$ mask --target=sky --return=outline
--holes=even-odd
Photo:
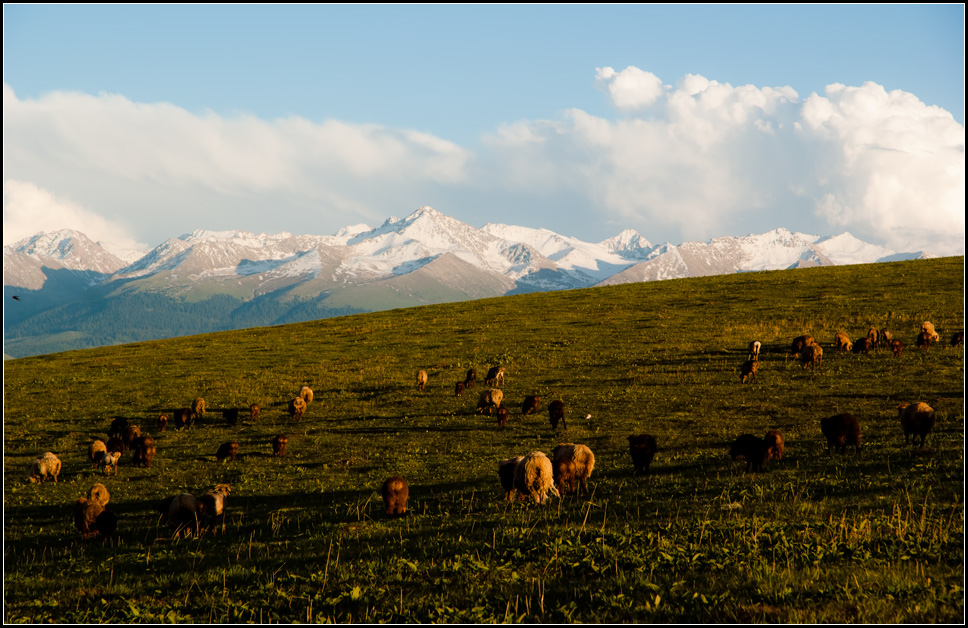
[[[936,255],[965,254],[964,5],[947,5],[16,5],[4,4],[3,221],[5,246],[41,231],[71,228],[119,246],[145,249],[198,229],[326,235],[359,223],[375,226],[426,205],[477,227],[493,222],[540,228],[593,243],[632,228],[656,245],[784,229],[820,236],[844,233],[902,252],[924,250]]]

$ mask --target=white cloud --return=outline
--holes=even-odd
[[[614,106],[620,109],[637,109],[649,106],[656,102],[663,94],[663,86],[661,81],[656,75],[633,66],[630,66],[618,73],[611,67],[596,68],[596,86],[608,92]]]

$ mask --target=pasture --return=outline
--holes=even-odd
[[[33,357],[4,363],[4,621],[16,623],[281,622],[813,622],[927,623],[964,621],[964,347],[947,347],[951,334],[964,328],[964,257],[755,273],[489,299]],[[587,495],[552,497],[543,505],[505,501],[496,473],[499,460],[537,450],[549,453],[560,442],[583,443],[597,456]],[[155,508],[163,499],[183,492],[202,493],[222,482],[232,485],[224,524],[193,538],[174,537]],[[89,468],[87,444],[105,433],[114,417],[124,417],[154,437],[158,451],[151,468],[134,467],[125,452],[116,477]],[[120,527],[111,540],[82,541],[72,522],[72,503],[98,481],[107,485]],[[762,434],[779,429],[787,441],[783,459],[754,474],[726,454],[736,435]],[[860,418],[864,450],[830,455],[818,421],[847,411]],[[923,449],[904,443],[896,406],[923,400],[937,411],[937,422]],[[900,358],[883,348],[868,355],[835,352],[834,333],[863,338],[870,326],[889,329],[906,345]],[[504,404],[511,412],[506,429],[475,410],[485,374],[494,365],[505,366]],[[379,487],[393,474],[405,477],[410,485],[408,515],[393,520],[384,514]],[[653,433],[660,447],[648,476],[633,476],[627,436]],[[157,431],[156,420],[202,396],[209,409],[193,429]],[[823,347],[822,367],[806,371],[790,354],[791,339],[810,333]],[[31,461],[48,450],[60,456],[64,467],[58,483],[27,483]],[[740,383],[740,369],[752,339],[763,342],[757,383]],[[306,384],[316,393],[301,422],[291,422],[286,406]],[[261,417],[229,427],[219,411],[260,404]],[[937,326],[942,343],[920,352],[914,340],[925,319]],[[565,403],[567,428],[552,432],[546,406],[557,398]],[[239,459],[218,463],[214,452],[225,441],[239,442]],[[455,398],[453,385],[476,367],[479,385]],[[522,417],[520,405],[526,395],[541,395],[538,414]],[[290,436],[285,457],[273,457],[270,442],[280,432]],[[417,391],[416,373],[428,372],[426,390]]]

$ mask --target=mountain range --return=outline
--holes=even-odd
[[[389,218],[381,226],[351,225],[332,235],[255,234],[241,231],[198,231],[168,240],[149,251],[127,251],[69,230],[38,234],[3,249],[5,354],[18,357],[79,348],[300,321],[345,314],[524,293],[763,270],[890,261],[933,257],[924,251],[900,253],[860,241],[847,233],[827,238],[780,229],[757,235],[717,238],[709,241],[654,245],[631,229],[598,243],[589,243],[546,230],[496,224],[476,228],[425,206],[404,218]]]

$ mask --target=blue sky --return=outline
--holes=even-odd
[[[760,232],[780,227],[822,235],[845,232],[901,251],[919,247],[945,254],[964,251],[964,5],[659,6],[639,5],[366,6],[8,5],[4,6],[4,244],[56,223],[95,232],[94,237],[151,245],[198,228],[324,234],[361,221],[372,225],[425,204],[476,226],[495,221],[549,229],[587,240],[600,240],[632,227],[654,243]]]

